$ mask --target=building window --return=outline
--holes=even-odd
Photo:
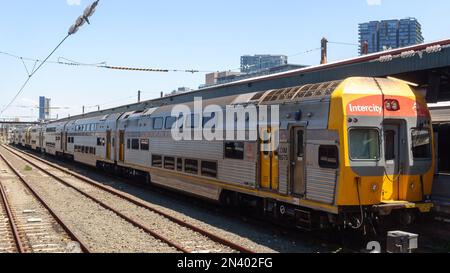
[[[217,162],[202,161],[201,164],[201,175],[204,176],[208,177],[217,178]]]
[[[163,128],[164,119],[161,117],[159,118],[153,118],[153,129],[155,130],[159,130]]]
[[[175,170],[175,158],[173,157],[164,157],[164,168],[167,169],[171,170]]]
[[[183,170],[183,160],[182,158],[178,158],[177,161],[177,171],[182,172]]]
[[[149,139],[141,139],[140,142],[140,149],[144,151],[149,151]]]
[[[319,166],[322,168],[338,169],[338,148],[335,146],[320,146],[319,149]]]
[[[127,139],[127,149],[131,149],[131,139]]]
[[[158,155],[152,155],[152,165],[153,167],[162,168],[162,156]]]
[[[244,142],[225,142],[225,158],[232,159],[236,159],[243,160],[244,158]]]
[[[134,150],[139,150],[139,139],[132,139],[131,142],[131,149]]]
[[[198,160],[188,159],[186,159],[185,162],[185,172],[187,173],[194,174],[198,174]]]

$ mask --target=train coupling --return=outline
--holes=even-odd
[[[388,201],[390,202],[385,202],[379,205],[375,205],[372,207],[373,211],[374,211],[380,215],[385,216],[389,215],[391,214],[393,210],[410,209],[417,209],[422,213],[427,213],[431,212],[431,211],[434,206],[432,202],[427,202],[415,203],[403,201]]]

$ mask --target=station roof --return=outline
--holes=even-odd
[[[270,75],[262,76],[210,87],[190,92],[142,102],[89,113],[64,119],[83,118],[119,112],[143,110],[151,107],[190,102],[196,97],[201,97],[205,99],[209,99],[224,96],[234,95],[302,85],[338,80],[353,76],[378,77],[395,76],[416,83],[420,86],[427,87],[429,83],[429,73],[438,73],[439,77],[444,77],[444,81],[447,85],[450,77],[450,39],[428,43],[380,52],[340,61],[297,69]]]

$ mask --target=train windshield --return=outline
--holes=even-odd
[[[412,132],[412,150],[414,158],[419,159],[429,159],[432,157],[431,152],[431,137],[430,130],[426,129],[413,129]]]
[[[352,129],[350,132],[350,152],[352,160],[379,160],[380,156],[379,131],[375,129]]]

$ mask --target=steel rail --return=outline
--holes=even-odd
[[[0,157],[8,166],[32,194],[47,210],[64,230],[69,236],[73,240],[79,243],[82,251],[86,253],[90,253],[91,252],[89,248],[68,226],[61,218],[41,197],[35,190],[17,170],[13,166],[4,156],[4,155],[0,153]]]
[[[2,183],[0,181],[0,190],[2,199],[9,221],[8,221],[11,228],[14,239],[18,253],[25,253],[25,249],[23,245],[21,240],[19,231],[14,219],[15,219],[10,206],[9,203],[5,190]]]
[[[30,164],[59,182],[64,185],[75,190],[75,191],[92,200],[99,205],[104,208],[111,211],[123,219],[132,224],[132,225],[141,229],[152,236],[162,241],[170,246],[175,248],[180,251],[185,253],[189,253],[190,251],[186,249],[182,246],[177,243],[172,241],[164,236],[157,233],[138,222],[115,209],[105,203],[104,202],[72,185],[60,177],[41,167],[17,153],[2,145],[4,148],[17,157],[26,162]],[[33,158],[35,157],[29,156]],[[39,161],[41,160],[35,159]]]
[[[208,231],[196,226],[174,216],[168,214],[156,208],[150,206],[141,201],[135,199],[126,195],[121,192],[111,188],[105,186],[93,180],[74,172],[30,154],[26,153],[30,157],[50,166],[63,172],[67,174],[75,177],[95,187],[117,196],[138,206],[158,214],[179,225],[192,230],[218,243],[229,247],[240,252],[245,253],[255,253],[255,251],[245,247],[237,244],[227,239],[221,237]],[[15,148],[11,148],[18,151],[24,153],[24,152],[19,150]],[[6,149],[10,149],[10,148],[3,145]]]

